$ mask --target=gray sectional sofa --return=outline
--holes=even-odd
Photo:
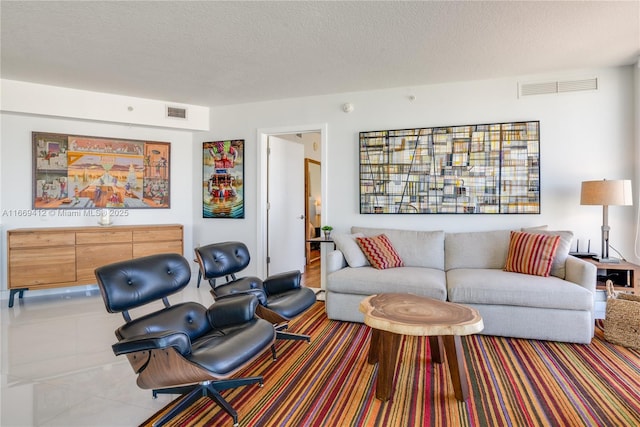
[[[568,232],[549,232],[542,230],[526,230],[531,232],[561,234],[561,242],[548,277],[509,272],[503,270],[509,249],[510,230],[478,232],[448,233],[441,231],[421,231],[352,227],[351,234],[334,234],[337,249],[327,255],[326,310],[330,319],[363,323],[363,315],[358,309],[360,301],[366,296],[386,292],[410,293],[463,304],[476,308],[483,318],[485,327],[482,334],[521,338],[583,343],[590,343],[594,333],[594,297],[596,281],[596,267],[590,263],[568,255],[572,235]],[[371,267],[355,241],[354,236],[370,237],[385,233],[404,262],[404,266],[380,270]]]

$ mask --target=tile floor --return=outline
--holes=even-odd
[[[22,301],[17,300],[13,308],[7,308],[7,300],[1,300],[0,317],[0,427],[27,426],[137,426],[178,396],[160,395],[154,400],[150,391],[141,389],[136,386],[134,373],[125,357],[116,357],[110,349],[115,340],[114,330],[124,322],[121,315],[107,313],[97,289],[88,286],[85,290],[74,289],[66,293],[49,296],[29,297],[28,291]],[[212,301],[207,286],[196,287],[194,278],[191,284],[182,292],[169,298],[171,302],[196,301],[208,306]],[[132,316],[143,314],[141,310],[132,311]]]

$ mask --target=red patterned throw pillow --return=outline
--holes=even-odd
[[[397,252],[386,235],[382,234],[374,237],[357,237],[356,240],[359,246],[372,266],[377,269],[384,269],[398,267],[402,267],[404,264]]]
[[[549,276],[551,268],[560,240],[560,236],[556,235],[547,235],[512,231],[510,237],[510,242],[509,249],[504,269],[505,271],[536,275],[545,277]]]

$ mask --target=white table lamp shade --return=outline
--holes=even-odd
[[[608,206],[628,206],[632,205],[632,192],[630,180],[603,180],[599,181],[586,181],[582,182],[581,195],[581,205],[598,205],[602,206],[603,214],[603,223],[601,228],[602,234],[602,246],[600,262],[619,262],[617,259],[609,258],[609,236],[610,228],[608,224]]]
[[[599,205],[603,206],[624,205],[632,205],[632,192],[630,180],[601,180],[599,181],[586,181],[582,182],[581,197],[581,205]]]

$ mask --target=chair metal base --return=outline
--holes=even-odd
[[[297,340],[306,341],[310,343],[310,335],[292,333],[283,331],[288,328],[288,324],[284,323],[285,324],[273,324],[276,331],[276,340],[280,339],[285,340]],[[271,348],[272,355],[273,361],[277,360],[277,352],[274,343]]]
[[[177,405],[159,419],[153,423],[154,427],[163,425],[179,413],[199,399],[203,397],[209,397],[233,418],[234,426],[238,426],[238,416],[236,411],[222,396],[219,391],[257,383],[262,387],[263,385],[263,376],[215,381],[205,381],[194,385],[152,390],[154,399],[159,394],[182,394]]]
[[[283,331],[288,328],[288,324],[282,325],[275,325],[276,333],[276,339],[293,340],[300,340],[310,342],[310,337],[309,335],[287,332]]]

